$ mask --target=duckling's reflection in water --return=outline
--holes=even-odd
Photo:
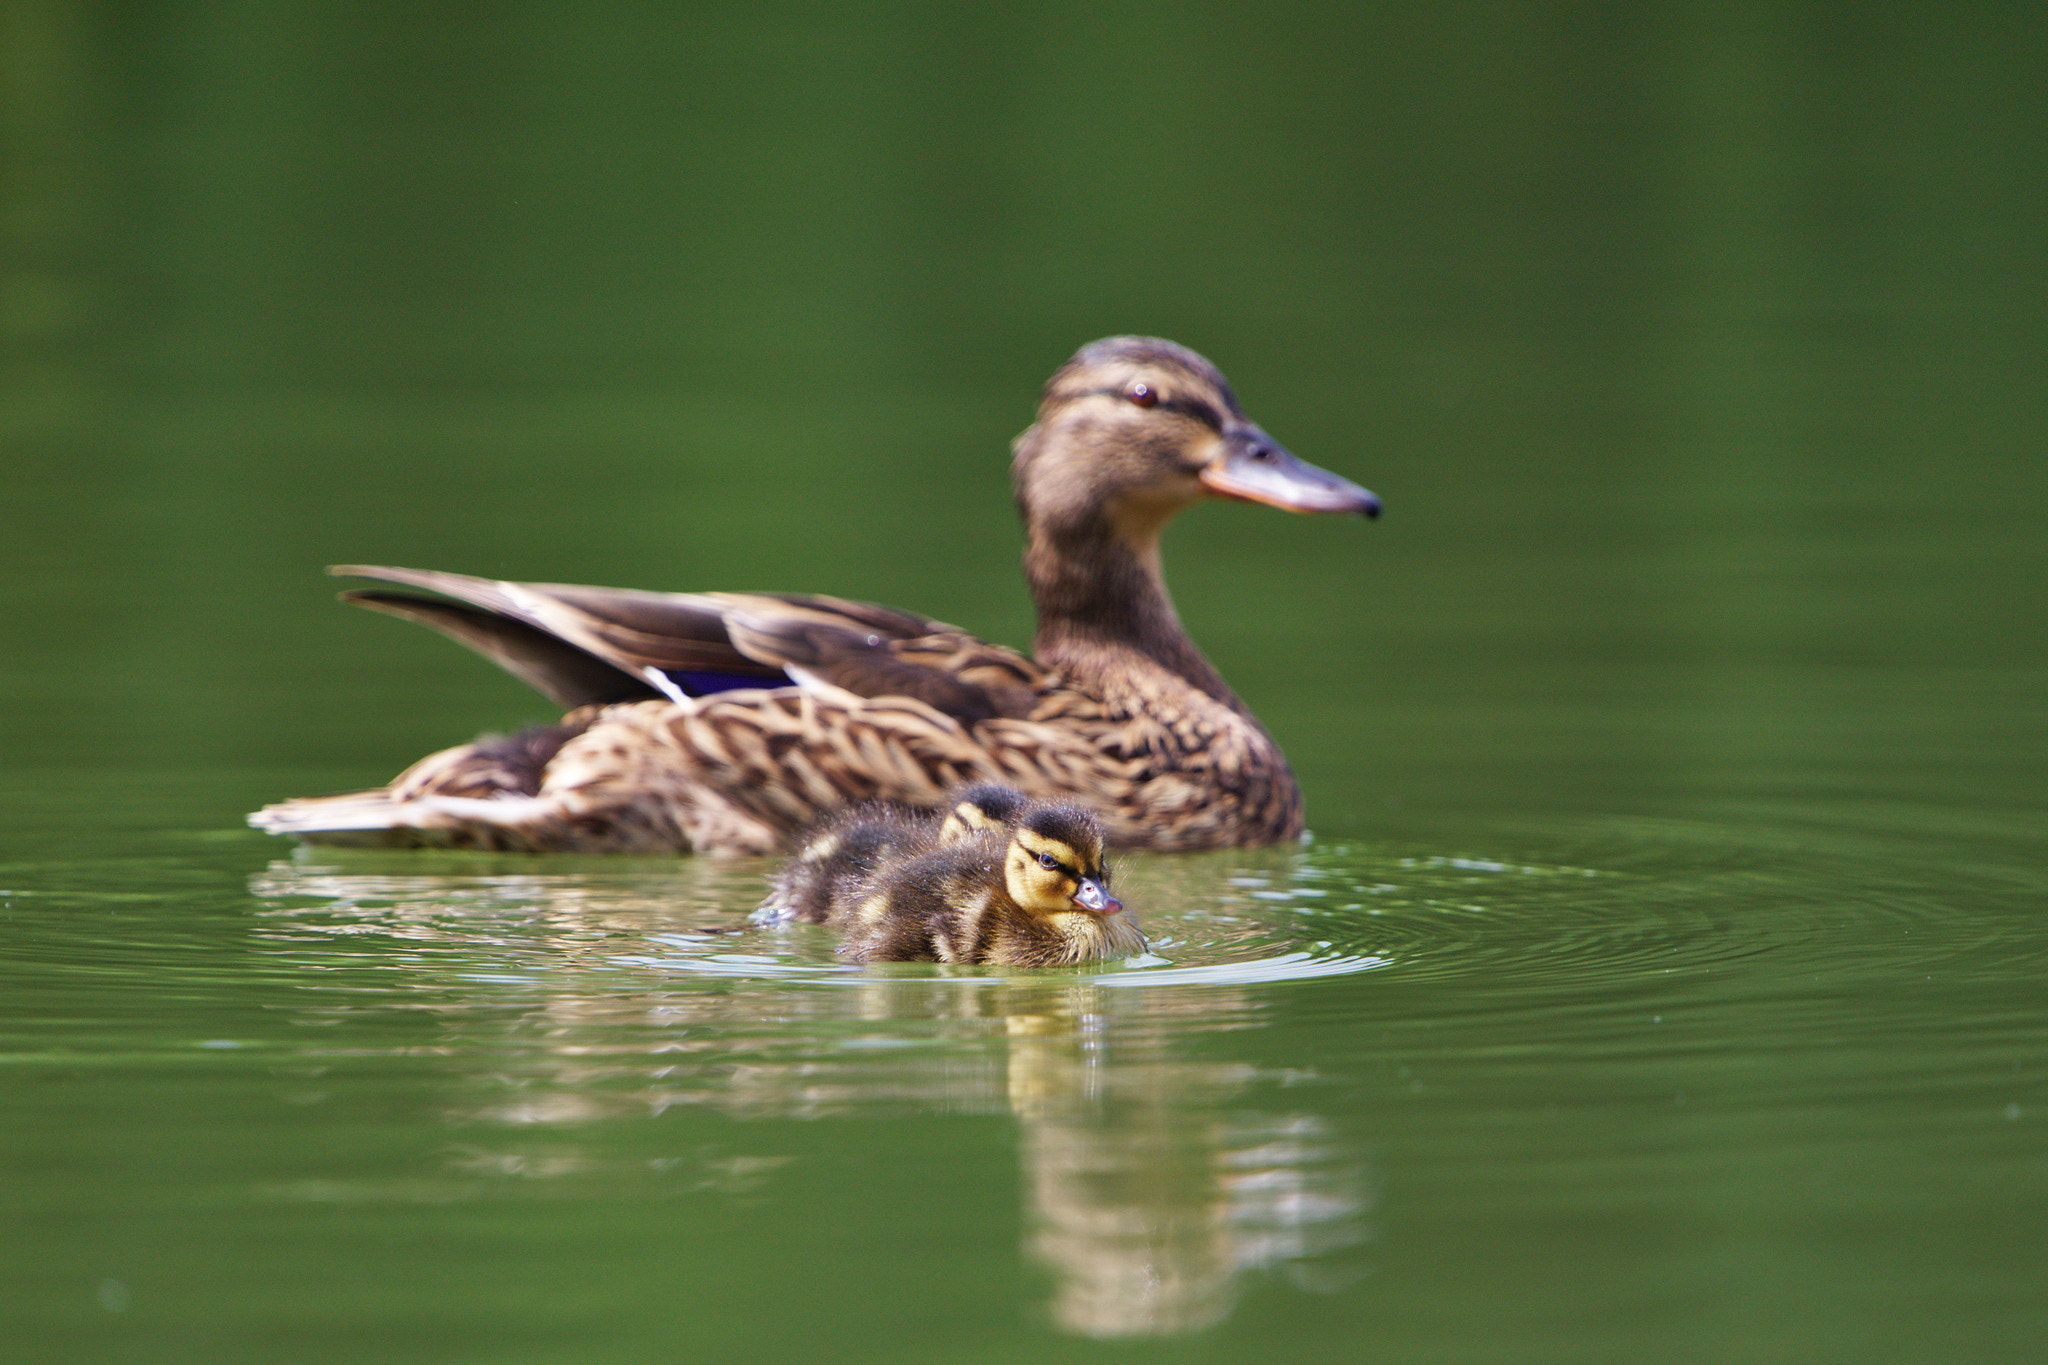
[[[1026,1249],[1055,1276],[1049,1315],[1066,1330],[1101,1337],[1179,1334],[1214,1325],[1230,1315],[1242,1271],[1299,1263],[1363,1241],[1366,1201],[1363,1169],[1312,1114],[1232,1112],[1260,1081],[1252,1067],[1174,1059],[1168,1040],[1205,1020],[1247,1018],[1251,1008],[1240,992],[1115,991],[1078,981],[1061,988],[1011,982],[970,996],[1004,1020],[1007,1104],[1019,1122]]]
[[[444,1015],[473,1048],[519,1052],[528,1081],[517,1094],[463,1107],[461,1119],[549,1127],[545,1158],[570,1173],[559,1138],[569,1125],[696,1104],[751,1117],[821,1117],[889,1112],[1012,1113],[1019,1126],[1024,1252],[1052,1274],[1049,1316],[1063,1330],[1103,1338],[1195,1332],[1227,1318],[1246,1272],[1278,1269],[1303,1289],[1333,1288],[1353,1277],[1336,1253],[1366,1239],[1367,1180],[1354,1146],[1297,1102],[1314,1092],[1246,1065],[1176,1056],[1188,1035],[1261,1026],[1257,994],[1225,985],[1108,988],[1092,977],[1001,978],[888,967],[852,980],[836,969],[815,983],[728,978],[685,985],[666,974],[655,989],[620,994],[620,956],[689,924],[692,898],[732,905],[722,873],[689,871],[628,884],[600,878],[353,875],[332,868],[278,863],[254,884],[260,897],[301,901],[274,912],[270,946],[303,955],[338,936],[380,933],[447,950],[411,959],[421,986],[443,996],[473,987],[479,960],[514,946],[537,996],[508,1024],[502,996],[472,1015]],[[538,1169],[515,1152],[465,1156],[466,1172]]]

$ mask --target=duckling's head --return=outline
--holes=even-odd
[[[1217,496],[1257,502],[1297,512],[1337,512],[1377,516],[1381,505],[1375,494],[1296,458],[1245,416],[1225,378],[1207,359],[1181,345],[1155,338],[1126,336],[1101,339],[1082,348],[1048,381],[1035,424],[1016,440],[1013,469],[1019,502],[1027,522],[1055,534],[1101,527],[1135,543],[1151,539],[1171,516],[1205,496]]]
[[[1108,871],[1103,861],[1103,829],[1096,817],[1077,807],[1061,805],[1034,805],[1025,811],[1012,830],[1004,866],[1006,889],[1019,906],[1038,916],[1080,911],[1112,916],[1124,907],[1107,890]]]
[[[954,804],[940,827],[938,841],[942,845],[956,844],[984,832],[1004,829],[1018,817],[1028,804],[1028,799],[1015,789],[996,783],[980,783],[958,791]]]

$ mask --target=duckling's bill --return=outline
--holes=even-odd
[[[1080,908],[1102,915],[1114,915],[1123,909],[1122,902],[1110,895],[1099,879],[1091,877],[1081,879],[1079,887],[1072,899]]]

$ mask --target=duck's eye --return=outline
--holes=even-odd
[[[1152,408],[1158,401],[1158,394],[1152,387],[1140,381],[1132,385],[1125,393],[1128,401],[1142,408]]]
[[[1037,854],[1037,860],[1041,867],[1050,871],[1057,870],[1059,866],[1058,861],[1052,854],[1042,852]]]

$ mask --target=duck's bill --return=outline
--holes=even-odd
[[[1294,512],[1351,514],[1378,517],[1382,503],[1375,494],[1343,478],[1301,460],[1271,441],[1245,444],[1232,443],[1223,456],[1203,469],[1199,480],[1212,494],[1271,506]]]
[[[1072,898],[1074,905],[1095,913],[1107,915],[1117,913],[1123,909],[1122,903],[1111,896],[1099,880],[1092,878],[1084,878]]]

